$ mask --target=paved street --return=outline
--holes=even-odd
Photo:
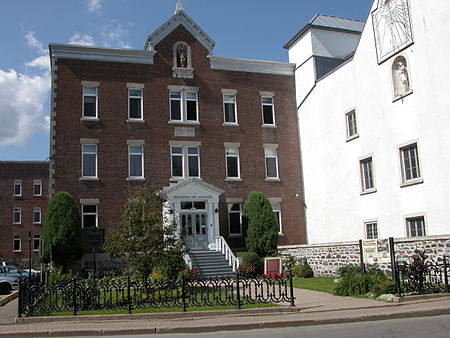
[[[281,338],[289,338],[293,337],[300,338],[342,338],[346,337],[383,338],[408,337],[409,338],[448,338],[450,335],[450,315],[387,320],[368,322],[337,324],[322,325],[303,327],[296,327],[265,329],[248,330],[244,331],[227,331],[208,333],[159,334],[151,335],[153,337],[178,338],[205,338],[210,337],[221,338],[234,337],[238,336],[241,338],[270,338],[274,337]],[[147,337],[150,335],[135,335],[136,338]],[[124,335],[120,336],[114,335],[114,337],[129,337],[129,335]]]

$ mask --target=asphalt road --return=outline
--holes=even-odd
[[[264,329],[241,331],[235,331],[186,334],[166,334],[134,335],[133,338],[148,337],[183,338],[196,338],[205,337],[224,338],[228,337],[251,338],[255,337],[260,338],[289,338],[293,337],[300,338],[342,338],[346,337],[357,338],[392,338],[396,337],[421,338],[450,338],[450,315],[439,315],[441,316],[423,317],[419,317],[403,319],[398,319],[353,323],[301,327],[287,328]],[[129,335],[120,336],[116,335],[110,337],[129,337]]]

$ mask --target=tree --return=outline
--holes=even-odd
[[[183,262],[182,258],[185,251],[184,238],[183,233],[176,235],[176,223],[170,224],[167,217],[163,217],[163,201],[153,186],[147,184],[136,188],[134,194],[130,197],[125,205],[121,220],[113,230],[107,234],[104,249],[111,257],[123,258],[140,273],[145,277],[149,276],[155,269],[160,268],[168,274],[174,274]]]
[[[51,201],[44,220],[44,224],[42,233],[43,247],[41,259],[47,263],[52,261],[58,266],[65,268],[73,261],[81,258],[82,253],[81,232],[81,225],[80,216],[74,201],[72,195],[66,192],[58,192],[53,197]]]
[[[247,234],[245,239],[246,245],[248,251],[257,253],[260,257],[264,257],[275,252],[277,247],[278,231],[277,225],[273,211],[269,201],[263,192],[251,192],[245,201],[244,205],[243,214],[244,223],[247,224]]]

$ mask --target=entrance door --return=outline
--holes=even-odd
[[[180,213],[181,223],[183,229],[186,229],[187,237],[187,243],[188,247],[193,248],[208,248],[207,223],[207,213]]]

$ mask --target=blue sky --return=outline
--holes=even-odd
[[[44,160],[48,157],[49,145],[49,99],[50,83],[48,53],[48,43],[70,43],[101,46],[142,49],[146,38],[150,34],[173,14],[177,0],[16,0],[1,2],[0,41],[2,48],[0,55],[0,160]],[[184,10],[217,42],[213,54],[218,56],[283,61],[287,61],[287,51],[281,47],[317,13],[362,20],[366,20],[372,0],[235,0],[182,0]]]

